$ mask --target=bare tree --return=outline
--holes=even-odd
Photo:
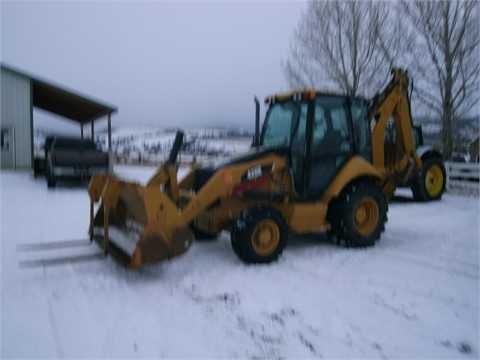
[[[320,88],[331,87],[348,95],[367,94],[374,94],[385,80],[390,67],[394,64],[398,66],[398,55],[410,44],[402,36],[398,26],[402,23],[398,20],[392,20],[389,15],[390,3],[378,1],[311,1],[302,15],[301,20],[294,33],[290,48],[290,57],[283,65],[286,79],[291,87],[313,87]]]
[[[478,104],[479,96],[479,80],[480,64],[479,43],[480,39],[479,28],[479,3],[475,1],[401,1],[402,8],[419,35],[417,47],[424,52],[416,52],[418,60],[415,67],[417,75],[416,91],[419,97],[429,108],[434,110],[442,120],[442,138],[444,158],[450,160],[452,156],[452,130],[455,121],[462,117],[478,115],[478,109],[473,113],[472,108]]]

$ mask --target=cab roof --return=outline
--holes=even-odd
[[[310,89],[302,89],[294,90],[289,92],[279,93],[269,96],[265,97],[265,104],[268,105],[275,103],[289,100],[300,101],[309,101],[315,99],[318,95],[335,96],[342,97],[346,98],[347,96],[343,94],[337,93],[327,90]],[[353,96],[353,98],[358,98],[363,100],[365,99],[361,97]]]

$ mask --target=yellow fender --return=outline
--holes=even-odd
[[[356,179],[364,177],[370,177],[375,179],[380,182],[382,177],[379,171],[370,163],[361,157],[359,156],[354,156],[344,165],[325,192],[321,201],[327,204],[333,198],[338,197],[344,188],[350,183]]]

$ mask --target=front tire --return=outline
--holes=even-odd
[[[425,160],[420,171],[415,176],[412,180],[412,185],[411,187],[414,200],[423,202],[442,199],[441,198],[445,190],[446,180],[446,171],[442,160],[437,157],[430,157]]]
[[[267,263],[276,261],[283,251],[286,245],[288,237],[288,228],[282,215],[274,209],[266,207],[257,207],[246,210],[235,223],[233,230],[232,228],[231,239],[232,247],[237,256],[245,263]]]
[[[327,218],[331,225],[331,229],[328,234],[338,243],[346,247],[352,247],[356,248],[373,246],[384,230],[387,219],[388,205],[387,200],[380,187],[370,181],[361,181],[352,184],[342,192],[342,194],[330,204]]]

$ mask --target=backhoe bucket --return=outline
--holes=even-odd
[[[94,239],[103,247],[106,254],[110,253],[126,266],[132,268],[137,268],[177,256],[185,252],[194,240],[194,236],[188,225],[184,221],[179,210],[166,194],[156,186],[144,187],[138,184],[121,181],[112,176],[95,175],[89,185],[89,192],[91,200],[91,214],[90,237]],[[93,203],[99,201],[101,198],[102,202],[95,216],[93,218]]]

